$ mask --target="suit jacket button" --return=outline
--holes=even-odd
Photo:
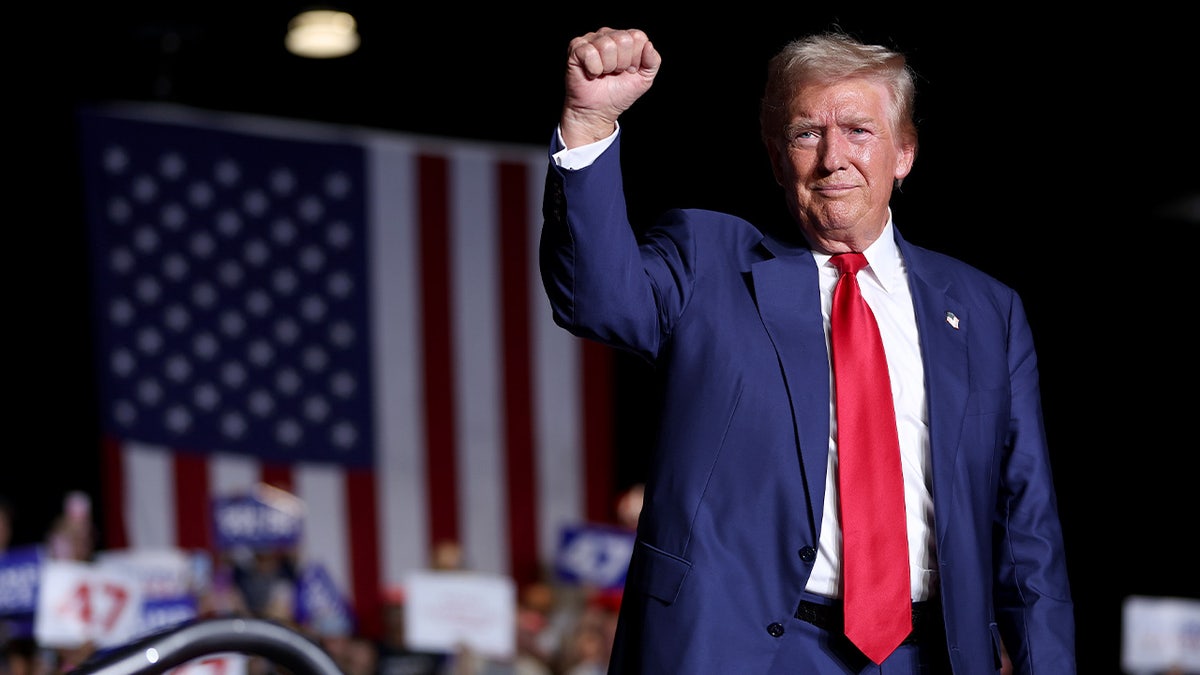
[[[780,623],[776,622],[770,624],[767,628],[768,633],[773,637],[781,637],[784,633],[784,626]]]
[[[815,547],[811,546],[805,546],[800,549],[798,553],[801,560],[807,563],[811,563],[816,559],[817,551]]]

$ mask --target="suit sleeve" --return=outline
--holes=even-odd
[[[1069,588],[1062,535],[1043,420],[1036,355],[1031,331],[1020,299],[1014,293],[1010,312],[1009,363],[1012,403],[1009,430],[1009,450],[1001,467],[1000,501],[997,518],[997,618],[1016,673],[1075,673],[1073,605]]]
[[[691,279],[685,244],[662,228],[640,240],[629,222],[621,175],[618,139],[589,167],[573,170],[562,169],[550,161],[543,200],[543,225],[539,247],[540,271],[556,323],[575,335],[633,352],[650,361],[658,354],[673,318],[681,311]],[[675,228],[677,235],[687,228]]]

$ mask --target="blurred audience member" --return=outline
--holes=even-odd
[[[291,549],[265,548],[242,553],[233,557],[233,581],[239,590],[247,608],[252,615],[289,624],[295,621],[295,600],[297,581],[295,554]]]
[[[378,660],[377,675],[437,675],[441,673],[448,657],[444,654],[410,649],[406,641],[404,593],[402,588],[394,587],[385,591],[384,600],[382,604],[383,618],[383,634],[377,645]]]
[[[460,544],[450,540],[442,540],[435,545],[431,554],[430,566],[431,570],[453,571],[466,569],[464,554]]]
[[[364,637],[356,635],[351,636],[343,651],[342,659],[337,663],[345,675],[377,675],[379,663],[377,647],[375,643]]]
[[[563,675],[604,675],[607,671],[610,645],[607,644],[602,630],[597,626],[582,623],[577,629],[570,642],[568,665],[563,671]]]
[[[547,664],[553,656],[558,641],[551,624],[551,617],[555,609],[555,599],[553,589],[548,583],[536,582],[522,589],[517,607],[516,626],[516,646],[518,653],[525,654]]]
[[[63,511],[52,525],[47,537],[48,554],[51,558],[61,560],[91,561],[95,553],[96,538],[92,516],[91,499],[86,493],[79,491],[72,491],[65,497]]]
[[[3,659],[0,663],[0,675],[43,675],[50,669],[50,665],[46,663],[42,651],[36,641],[31,637],[16,637],[3,640]]]
[[[343,672],[348,674],[347,663],[354,658],[351,654],[356,637],[353,632],[352,628],[344,618],[331,615],[316,621],[307,631],[310,637],[324,650]]]
[[[588,603],[571,633],[563,644],[559,669],[562,675],[603,675],[607,672],[616,624],[616,608],[611,605],[608,595],[596,595],[596,600]]]

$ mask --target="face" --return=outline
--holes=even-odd
[[[829,253],[861,251],[877,238],[887,222],[887,210],[894,182],[906,176],[911,168],[915,153],[914,145],[902,141],[893,128],[888,111],[888,91],[884,85],[863,79],[853,79],[832,84],[803,87],[791,102],[787,124],[781,143],[769,145],[768,149],[777,181],[784,187],[789,208],[812,246]]]

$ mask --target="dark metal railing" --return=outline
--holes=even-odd
[[[204,619],[181,625],[143,638],[124,646],[98,653],[71,671],[71,675],[156,675],[206,655],[230,652],[261,656],[285,668],[295,675],[343,675],[332,659],[318,644],[305,636],[277,623],[259,619],[241,618]]]

